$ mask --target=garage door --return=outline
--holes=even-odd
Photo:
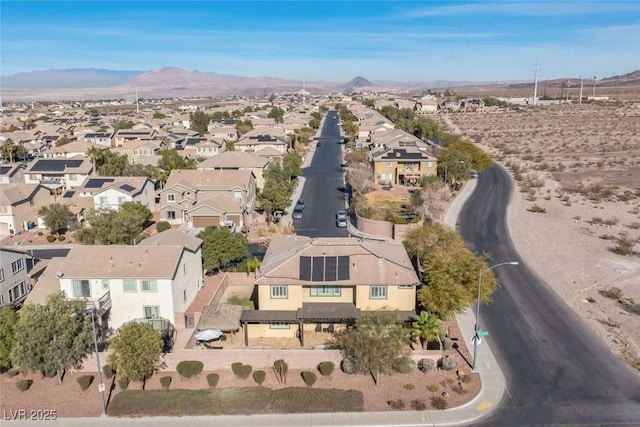
[[[193,227],[207,227],[211,226],[214,227],[218,227],[220,224],[220,217],[218,216],[197,216],[193,217]]]
[[[240,227],[241,224],[240,215],[227,215],[227,219],[230,221],[232,221],[237,225],[235,226]]]

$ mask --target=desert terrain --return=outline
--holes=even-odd
[[[437,116],[444,129],[461,134],[491,152],[495,159],[509,170],[516,183],[508,213],[509,229],[516,248],[527,263],[611,348],[631,365],[640,371],[640,103],[611,102],[599,104],[570,104],[531,107],[514,111],[504,109],[473,113],[450,113]]]

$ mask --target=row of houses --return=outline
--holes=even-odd
[[[246,346],[258,337],[298,337],[303,345],[305,332],[337,329],[352,324],[362,311],[397,310],[404,320],[411,321],[415,316],[416,288],[420,281],[402,244],[373,240],[349,238],[311,238],[303,236],[287,235],[273,238],[254,280],[255,309],[242,311],[237,327],[243,330]],[[193,302],[204,281],[201,257],[202,240],[176,230],[168,230],[145,239],[135,246],[74,246],[65,257],[35,263],[27,253],[10,248],[1,248],[0,279],[1,290],[0,299],[12,304],[24,302],[43,304],[48,295],[62,291],[69,298],[86,300],[88,307],[95,308],[103,328],[117,329],[126,323],[138,319],[165,319],[178,328],[185,328],[185,312]]]

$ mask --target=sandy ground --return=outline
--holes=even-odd
[[[464,135],[489,151],[509,169],[516,182],[511,204],[508,210],[508,225],[515,246],[530,267],[617,353],[636,369],[640,369],[640,107],[634,104],[621,106],[566,106],[542,109],[531,109],[524,113],[451,114],[438,116],[443,125],[453,131]],[[622,237],[630,242],[632,254],[620,255],[613,251]],[[611,287],[619,288],[622,293],[612,298],[605,295]],[[534,205],[546,211],[536,213]]]

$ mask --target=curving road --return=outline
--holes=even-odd
[[[331,110],[326,113],[320,137],[311,143],[319,143],[310,166],[304,169],[303,174],[305,182],[301,197],[306,202],[302,220],[293,220],[293,224],[296,230],[296,234],[312,237],[348,237],[348,232],[346,228],[337,228],[335,214],[337,210],[345,209],[345,197],[343,173],[341,166],[342,138],[338,121],[337,111]]]
[[[458,229],[469,247],[478,252],[487,252],[490,256],[490,265],[507,261],[521,261],[520,266],[505,266],[493,270],[501,284],[490,305],[481,306],[480,325],[491,332],[488,342],[507,380],[507,392],[499,408],[480,424],[486,426],[530,426],[589,425],[593,426],[640,425],[640,375],[615,356],[588,327],[520,258],[511,241],[506,224],[506,208],[512,188],[511,178],[503,168],[496,165],[480,174],[476,189],[463,208],[458,219]]]

